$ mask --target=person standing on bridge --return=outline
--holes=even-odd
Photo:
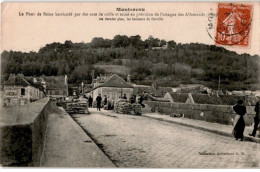
[[[139,99],[139,104],[143,107],[141,108],[145,108],[145,107],[144,103],[143,105],[144,95],[142,94]]]
[[[234,125],[233,134],[237,141],[240,137],[241,141],[243,141],[244,137],[243,133],[245,128],[245,122],[243,117],[246,113],[246,107],[242,104],[244,103],[243,100],[238,100],[236,105],[234,107],[233,105],[233,110],[235,111],[237,115],[235,116]]]
[[[107,105],[107,98],[105,94],[104,97],[104,105]]]
[[[252,132],[253,133],[248,135],[255,137],[257,129],[258,129],[259,121],[259,100],[256,104],[255,109],[254,109],[256,113],[256,114],[254,118],[254,128]]]
[[[97,105],[97,110],[101,111],[101,110],[100,107],[101,109],[101,105],[102,99],[101,94],[99,94],[96,99]]]
[[[90,95],[88,99],[89,107],[92,107],[93,99]]]

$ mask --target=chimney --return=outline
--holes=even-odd
[[[127,82],[130,83],[131,83],[131,76],[129,74],[127,77]]]
[[[64,80],[65,83],[63,84],[67,85],[68,84],[67,81],[68,77],[67,79],[67,75],[65,75],[65,82]]]

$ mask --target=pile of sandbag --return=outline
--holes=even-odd
[[[114,107],[114,112],[122,114],[137,115],[141,115],[141,105],[139,104],[135,104],[137,103],[131,104],[128,100],[122,99],[120,99],[116,101]]]
[[[131,104],[132,106],[132,111],[130,111],[130,114],[133,115],[141,115],[142,111],[141,109],[142,109],[141,105],[136,103],[135,104]]]

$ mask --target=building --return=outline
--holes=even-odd
[[[133,86],[128,83],[122,78],[117,75],[118,74],[114,74],[111,76],[106,76],[98,77],[97,79],[93,80],[94,87],[92,91],[91,92],[94,99],[100,94],[101,94],[102,98],[105,94],[106,95],[108,99],[116,100],[117,99],[124,96],[124,93],[129,99],[133,92]]]
[[[35,101],[44,97],[45,97],[44,91],[42,86],[38,84],[34,83],[29,80],[26,80],[24,76],[21,74],[16,75],[12,74],[11,74],[8,79],[4,84],[3,82],[4,89],[3,98],[4,102],[4,106],[23,105],[27,104],[33,101]]]
[[[164,96],[164,100],[167,100],[171,102],[172,103],[186,103],[186,102],[189,97],[189,93],[173,93],[167,92]]]
[[[60,98],[65,99],[69,94],[68,95],[68,90],[67,75],[63,76],[44,76],[40,77],[46,82],[46,95],[52,97],[56,98]]]
[[[214,95],[206,94],[194,94],[190,93],[189,96],[189,97],[186,102],[186,103],[195,104],[206,104],[217,105],[221,105],[223,104],[221,100],[218,96]]]

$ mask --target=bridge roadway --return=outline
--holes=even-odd
[[[145,167],[180,168],[260,168],[260,144],[247,141],[236,141],[232,138],[192,128],[167,122],[140,116],[134,116],[112,113],[114,112],[102,110],[101,112],[97,112],[96,109],[90,108],[91,115],[78,114],[73,116],[73,119],[89,134],[115,164],[119,167]]]

